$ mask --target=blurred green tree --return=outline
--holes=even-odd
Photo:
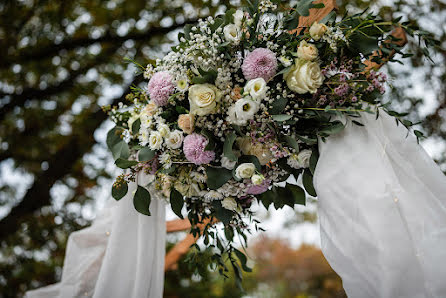
[[[66,241],[69,233],[89,224],[95,209],[94,204],[96,198],[108,193],[114,168],[104,146],[105,130],[108,124],[100,106],[124,101],[129,85],[142,83],[142,77],[135,74],[134,65],[125,63],[124,58],[128,57],[143,64],[164,54],[175,39],[175,31],[201,17],[222,12],[230,5],[240,5],[239,1],[197,0],[67,0],[61,1],[39,0],[5,0],[0,2],[0,215],[0,297],[20,297],[26,290],[55,282],[60,276]],[[357,0],[338,2],[341,14],[347,9],[354,11],[370,7],[386,18],[402,16],[420,25],[422,29],[432,31],[443,45],[434,55],[435,65],[422,59],[415,40],[410,40],[408,46],[415,54],[404,67],[395,63],[386,69],[395,80],[390,95],[400,107],[410,110],[412,120],[425,119],[421,128],[429,135],[428,143],[437,149],[438,161],[446,171],[446,71],[444,63],[446,58],[446,28],[443,23],[446,18],[446,4],[441,0],[420,1],[416,0],[400,1]]]

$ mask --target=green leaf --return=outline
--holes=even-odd
[[[207,185],[210,189],[215,190],[219,188],[232,178],[232,171],[224,168],[221,168],[207,167],[206,171],[207,175]]]
[[[185,107],[178,105],[176,105],[175,108],[178,114],[187,114],[188,112],[188,111]]]
[[[155,157],[155,154],[156,152],[147,147],[143,147],[138,153],[138,160],[141,162],[143,162],[151,160]]]
[[[173,211],[176,215],[182,219],[183,219],[183,216],[181,212],[184,204],[184,199],[180,192],[179,192],[174,188],[172,188],[170,194],[170,199],[171,207]]]
[[[326,127],[319,131],[319,134],[326,135],[332,135],[341,132],[345,127],[345,126],[341,121],[335,120],[337,121],[330,122],[330,126]]]
[[[313,145],[317,144],[317,139],[315,138],[310,138],[297,135],[296,134],[296,138],[300,140],[308,145]]]
[[[115,162],[116,166],[122,169],[126,169],[131,167],[139,163],[138,162],[138,161],[129,160],[121,158],[118,158]]]
[[[138,119],[136,120],[132,123],[132,127],[131,130],[133,135],[139,134],[138,133],[140,129],[141,123],[141,121],[142,120]]]
[[[128,145],[125,141],[121,140],[120,142],[116,143],[113,147],[111,151],[112,151],[113,158],[116,160],[119,158],[127,159],[130,155],[130,151]]]
[[[283,122],[288,120],[292,118],[292,115],[285,115],[281,114],[283,115],[271,115],[272,119],[277,122]]]
[[[121,136],[121,130],[119,129],[116,126],[109,131],[108,130],[106,141],[107,147],[110,149],[108,150],[112,150],[113,146],[122,141]]]
[[[287,184],[286,187],[288,189],[291,191],[294,201],[294,204],[305,205],[306,205],[306,200],[305,191],[299,186],[291,184]]]
[[[313,7],[315,5],[311,3],[314,1],[312,0],[302,0],[298,2],[295,8],[298,14],[302,16],[309,16],[309,9]]]
[[[309,169],[305,169],[303,173],[303,179],[302,177],[303,185],[304,187],[308,194],[309,194],[314,197],[318,196],[317,195],[316,192],[314,188],[313,181],[313,177],[310,170]]]
[[[269,190],[259,195],[257,195],[258,198],[268,211],[269,206],[273,203],[275,195],[274,191],[273,190]]]
[[[270,110],[269,111],[270,114],[278,114],[282,112],[285,108],[289,100],[283,97],[279,97],[281,98],[275,100],[272,104],[272,106]]]
[[[239,250],[234,248],[234,251],[236,255],[240,261],[242,268],[245,272],[252,272],[252,269],[247,266],[247,258],[245,254]]]
[[[214,210],[214,214],[216,218],[222,222],[225,226],[228,225],[233,216],[233,212],[223,207],[222,208],[221,201],[212,201],[212,206]]]
[[[140,213],[146,215],[151,215],[149,210],[151,201],[151,197],[149,191],[147,191],[144,187],[138,186],[135,194],[133,200],[134,208]]]
[[[313,149],[311,157],[310,156],[309,168],[312,174],[314,175],[314,174],[316,167],[319,156],[317,149]]]
[[[242,155],[238,160],[238,165],[239,165],[243,163],[253,163],[258,171],[261,171],[261,165],[257,157],[253,155]],[[234,171],[236,168],[235,166]]]
[[[229,136],[226,137],[223,147],[223,154],[229,159],[233,161],[237,161],[237,157],[232,150],[234,142],[236,139],[236,135],[233,131]]]
[[[293,148],[297,151],[295,152],[299,152],[299,147],[298,142],[292,137],[290,136],[286,136],[284,137],[289,147]]]
[[[128,190],[128,186],[126,182],[124,180],[124,183],[120,184],[117,186],[115,186],[115,183],[112,187],[112,197],[117,201],[121,199],[127,194]]]
[[[207,138],[208,142],[208,143],[205,148],[206,151],[213,151],[215,147],[214,135],[208,130],[206,129],[202,129],[201,134],[205,136]]]

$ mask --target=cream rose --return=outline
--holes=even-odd
[[[312,151],[308,149],[306,149],[301,151],[300,151],[297,156],[298,164],[299,162],[300,167],[304,168],[308,168],[310,163],[310,158],[312,154]]]
[[[321,85],[322,85],[324,78],[322,74],[318,62],[309,61],[302,59],[298,58],[295,59],[295,63],[288,72],[284,74],[284,79],[291,90],[297,93],[302,94],[308,93],[314,94]]]
[[[222,97],[222,93],[218,90],[216,86],[209,84],[197,84],[189,87],[189,94],[190,110],[191,114],[202,116],[214,113],[216,109],[218,103]]]
[[[310,35],[314,40],[318,41],[324,35],[328,28],[327,27],[325,24],[319,24],[318,22],[314,22],[316,23],[313,23],[309,30]]]
[[[309,44],[305,41],[301,41],[298,47],[297,51],[297,55],[299,58],[311,61],[314,60],[318,57],[318,51],[315,45],[311,44]]]
[[[184,132],[188,134],[190,134],[193,132],[194,128],[194,116],[190,114],[180,114],[178,120],[178,125],[180,129]]]
[[[239,138],[237,139],[237,143],[240,149],[244,155],[252,155],[256,156],[259,161],[261,165],[265,165],[274,158],[268,146],[264,144],[260,143],[253,144],[250,138],[249,137],[245,137],[243,138]]]
[[[244,179],[251,178],[254,174],[256,169],[254,164],[252,163],[242,163],[236,168],[235,172],[235,176],[240,179]]]
[[[184,137],[182,132],[178,130],[173,130],[175,131],[170,132],[165,141],[168,148],[173,149],[177,149],[181,147]]]
[[[231,197],[228,197],[224,199],[221,204],[222,204],[222,207],[228,210],[235,211],[238,209],[237,203],[235,199]]]
[[[264,79],[262,78],[258,78],[248,81],[243,91],[249,93],[252,98],[257,101],[258,101],[264,98],[266,94],[267,90],[267,85]]]
[[[255,174],[251,177],[251,182],[255,185],[260,185],[264,181],[264,177],[263,175]]]
[[[158,127],[158,131],[162,138],[163,137],[167,137],[165,136],[169,135],[170,131],[169,126],[165,124],[159,124]]]
[[[224,27],[223,31],[226,41],[237,44],[240,40],[240,31],[238,27],[234,24],[229,24]]]
[[[152,101],[150,101],[145,107],[143,111],[143,114],[150,115],[148,116],[153,116],[158,108],[154,102]]]
[[[150,149],[155,150],[156,150],[160,149],[162,145],[163,139],[159,132],[153,131],[150,133],[149,140],[149,145]]]

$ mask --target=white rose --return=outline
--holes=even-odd
[[[178,130],[174,130],[173,132],[169,133],[168,137],[166,139],[166,144],[168,148],[173,149],[177,149],[181,147],[184,137],[182,132]]]
[[[254,174],[256,169],[254,164],[252,163],[244,163],[242,164],[241,164],[236,168],[235,175],[237,178],[242,179],[251,178]]]
[[[315,45],[311,44],[309,44],[305,41],[301,41],[297,50],[297,54],[298,58],[299,58],[311,61],[314,60],[318,57],[318,51]]]
[[[227,120],[232,124],[243,126],[246,125],[249,120],[253,119],[255,114],[259,109],[259,104],[255,101],[249,97],[244,98],[240,99],[232,106],[228,110],[228,116]]]
[[[217,105],[223,94],[213,85],[209,84],[197,84],[189,87],[189,94],[190,110],[191,114],[202,116],[213,113],[215,112]]]
[[[316,23],[313,23],[309,30],[310,35],[314,40],[318,41],[324,35],[328,28],[327,27],[325,24],[319,24],[318,22],[314,22]]]
[[[304,168],[308,168],[309,166],[310,160],[311,154],[312,156],[312,151],[308,149],[307,149],[300,151],[297,156],[298,164],[299,162],[300,167]]]
[[[222,207],[228,210],[235,211],[239,208],[237,208],[237,203],[235,199],[231,197],[228,197],[224,199],[221,204],[222,204]]]
[[[238,26],[237,26],[234,24],[229,24],[224,27],[223,31],[226,41],[237,44],[240,40],[240,32]]]
[[[242,10],[236,10],[236,11],[233,15],[234,20],[234,24],[239,28],[241,27],[243,18],[244,16],[244,14]]]
[[[155,131],[153,131],[150,133],[149,140],[149,145],[150,149],[155,150],[156,150],[160,149],[163,141],[163,139],[159,132]]]
[[[227,168],[225,169],[231,170],[235,167],[236,163],[236,161],[233,161],[226,157],[227,156],[222,156],[221,159],[221,163],[222,167]]]
[[[159,124],[158,127],[158,131],[161,136],[161,137],[165,137],[170,134],[170,130],[168,126],[169,125],[164,124]]]
[[[260,185],[264,181],[264,177],[263,175],[255,174],[251,177],[251,182],[255,185]]]
[[[284,74],[284,79],[286,82],[288,87],[293,91],[300,94],[304,94],[308,92],[314,94],[321,85],[322,85],[324,78],[322,74],[318,63],[297,58],[294,64],[289,71]]]
[[[267,85],[264,79],[262,78],[257,78],[252,80],[248,81],[244,89],[244,91],[249,93],[253,99],[257,101],[262,99],[265,97],[267,90]]]

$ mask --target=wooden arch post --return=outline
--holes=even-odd
[[[300,17],[297,30],[310,27],[315,22],[321,20],[331,12],[337,9],[336,0],[317,0],[313,3],[324,3],[324,7],[319,9],[313,8],[309,10],[309,16],[304,17]],[[193,245],[198,239],[191,234],[188,234],[184,239],[179,242],[171,249],[167,253],[165,257],[165,271],[175,269],[178,260],[187,253],[191,245]],[[178,220],[166,221],[166,227],[167,233],[190,230],[192,224],[186,219],[176,219]],[[402,28],[398,28],[391,34],[400,40],[395,43],[401,46],[407,43],[406,34]],[[368,60],[364,62],[367,66],[367,69],[378,69],[385,63],[379,64]]]

